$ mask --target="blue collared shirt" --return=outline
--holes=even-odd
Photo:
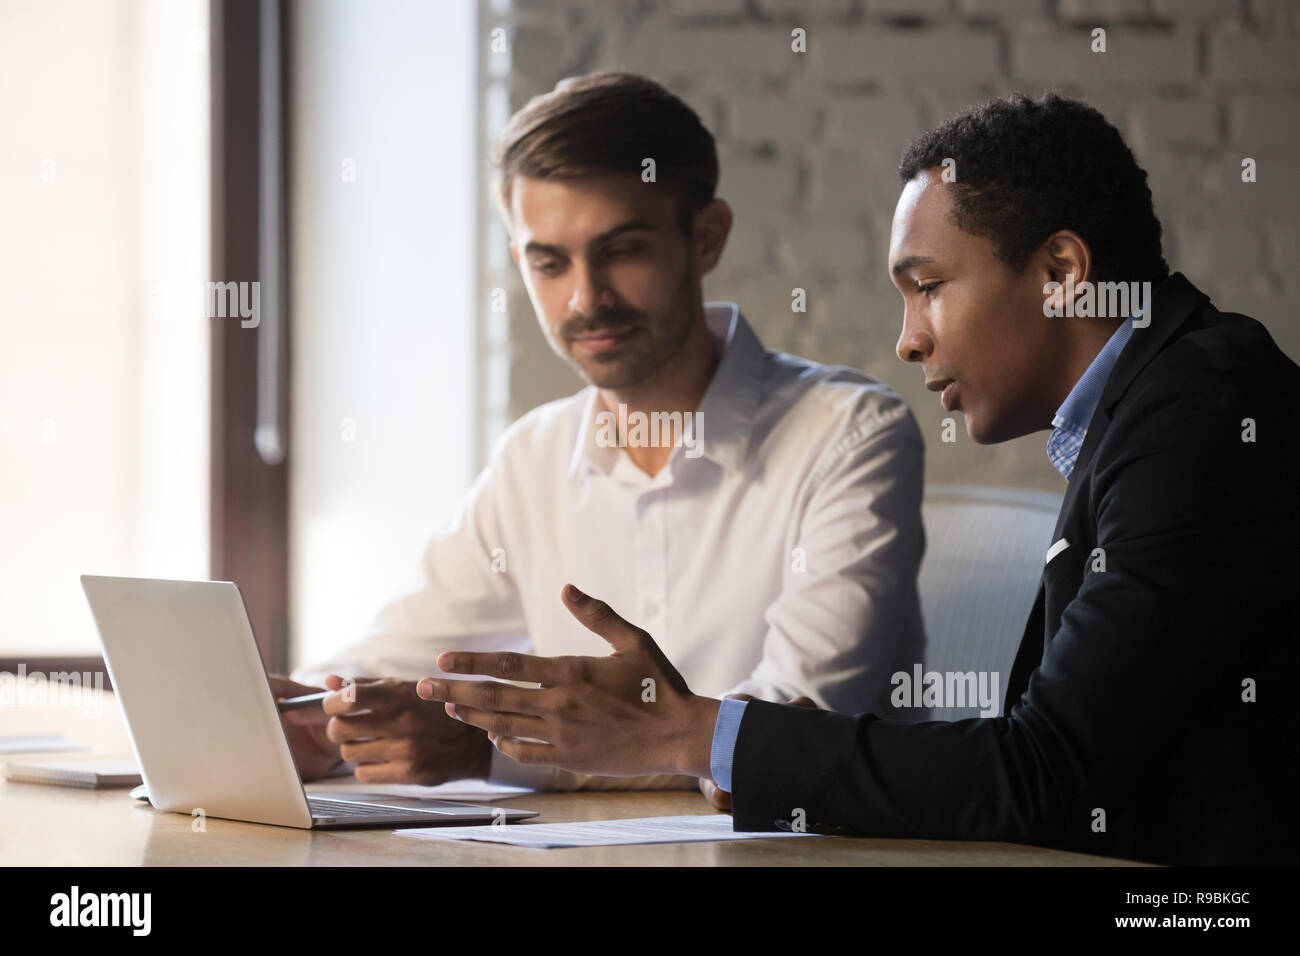
[[[1118,358],[1133,333],[1132,319],[1124,319],[1074,386],[1052,420],[1053,430],[1047,442],[1047,454],[1053,466],[1069,481],[1084,440],[1088,426],[1095,412],[1103,391]]]
[[[1134,326],[1131,318],[1122,322],[1072,389],[1058,410],[1052,422],[1054,429],[1048,440],[1047,451],[1052,464],[1069,480],[1083,443],[1086,432],[1116,362],[1132,334]],[[735,748],[746,702],[723,699],[719,710],[711,745],[710,770],[715,784],[724,791],[731,792]]]

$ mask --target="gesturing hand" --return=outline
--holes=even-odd
[[[604,638],[614,650],[608,657],[544,657],[515,653],[446,652],[437,659],[438,668],[448,673],[481,675],[542,685],[537,688],[523,688],[492,681],[426,678],[417,683],[417,693],[425,699],[445,701],[447,713],[466,723],[484,729],[500,751],[523,764],[552,764],[571,771],[621,776],[661,773],[709,774],[709,752],[719,701],[694,695],[648,633],[626,622],[603,602],[587,596],[570,584],[561,593],[567,608],[585,627]]]
[[[323,712],[330,717],[325,729],[328,740],[335,744],[342,759],[354,764],[356,780],[369,783],[407,783],[434,785],[457,779],[489,776],[491,750],[482,733],[449,719],[441,709],[426,704],[416,696],[412,682],[394,679],[359,679],[346,686],[347,693],[335,693],[323,702]],[[345,683],[335,674],[325,679],[330,690],[342,691]]]

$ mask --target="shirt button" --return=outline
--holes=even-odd
[[[652,601],[645,604],[644,612],[647,617],[655,617],[659,612],[659,605]]]

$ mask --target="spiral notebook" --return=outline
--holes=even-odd
[[[29,764],[7,763],[4,768],[4,779],[11,781],[95,789],[136,786],[143,781],[135,759],[101,760],[45,761]]]

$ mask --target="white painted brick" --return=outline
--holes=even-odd
[[[517,26],[508,34],[512,72],[546,80],[553,82],[575,70],[575,44],[571,33],[560,28],[549,26]]]
[[[1211,35],[1209,51],[1210,80],[1229,84],[1250,86],[1294,84],[1300,80],[1300,40],[1296,36],[1273,33],[1266,35],[1239,33]]]
[[[916,104],[900,97],[864,97],[834,100],[829,106],[827,136],[829,142],[850,147],[901,151],[908,142],[926,128]]]
[[[1262,239],[1257,230],[1237,227],[1227,227],[1221,221],[1209,222],[1197,222],[1181,225],[1177,228],[1178,246],[1180,253],[1178,269],[1191,275],[1230,274],[1248,274],[1259,270],[1264,263],[1265,254]]]
[[[796,200],[798,189],[798,173],[792,162],[785,160],[761,160],[749,158],[732,157],[719,160],[721,168],[718,195],[740,208],[749,204],[770,209],[781,209],[790,207]]]
[[[1295,153],[1262,149],[1258,150],[1230,150],[1208,162],[1206,175],[1207,189],[1216,209],[1221,210],[1226,217],[1243,216],[1260,229],[1271,223],[1287,223],[1294,230],[1294,223],[1300,219],[1300,187],[1295,174]],[[1256,160],[1256,183],[1242,183],[1242,159],[1247,156]]]
[[[998,36],[991,31],[948,28],[893,31],[875,26],[871,28],[839,31],[827,37],[815,49],[810,39],[810,56],[829,82],[850,84],[873,83],[892,87],[920,83],[930,86],[968,86],[986,83],[1001,74]]]
[[[1149,5],[1146,0],[1060,0],[1059,13],[1063,20],[1092,23],[1141,17],[1149,13]]]
[[[902,148],[901,143],[897,150],[889,148],[867,152],[833,149],[818,157],[813,169],[813,191],[811,208],[821,215],[833,218],[852,218],[862,214],[891,216],[901,187],[897,173],[897,160]]]
[[[746,12],[746,0],[671,0],[668,6],[668,11],[672,14],[685,17],[726,16],[743,16]],[[608,0],[599,0],[604,5],[608,5]]]
[[[1219,141],[1219,109],[1216,103],[1202,96],[1198,97],[1139,97],[1129,105],[1128,141],[1133,148],[1142,151],[1160,144],[1208,147]]]
[[[1295,95],[1270,94],[1266,95],[1243,95],[1233,100],[1229,107],[1229,141],[1241,147],[1243,154],[1249,155],[1251,150],[1267,150],[1300,151],[1300,130],[1297,125],[1297,107]]]
[[[893,351],[901,330],[904,303],[899,292],[886,280],[873,282],[865,281],[840,283],[829,296],[816,317],[819,331],[831,339],[851,337],[867,342],[872,352],[878,352],[885,361],[884,367],[889,379],[902,380],[914,377],[924,380],[921,371],[904,366]],[[877,277],[883,277],[888,269],[883,256],[875,264]]]
[[[615,54],[622,69],[661,78],[666,75],[761,75],[785,77],[799,68],[798,59],[809,54],[792,53],[789,30],[774,26],[704,27],[664,27],[648,25],[637,30]]]
[[[809,325],[812,312],[827,294],[820,289],[808,289],[802,280],[778,272],[770,272],[765,275],[747,280],[742,287],[734,286],[729,287],[718,283],[708,284],[706,279],[707,295],[737,302],[763,342],[771,348],[785,348],[786,336],[793,330]],[[792,290],[798,287],[806,288],[809,313],[796,313],[791,310]]]
[[[866,11],[867,15],[873,17],[909,17],[934,18],[946,16],[952,12],[951,0],[867,0]]]
[[[1251,0],[1251,8],[1254,15],[1261,19],[1288,18],[1295,19],[1297,12],[1295,0]]]
[[[1048,0],[959,0],[957,11],[967,16],[983,18],[996,18],[1013,17],[1020,18],[1042,16],[1049,12]]]
[[[771,142],[799,147],[811,140],[819,125],[823,108],[815,100],[789,95],[747,94],[730,97],[727,101],[731,120],[728,129],[730,137],[745,142]]]
[[[749,275],[768,271],[774,258],[771,249],[773,242],[764,223],[767,217],[754,214],[762,208],[756,202],[736,203],[732,203],[734,221],[718,269],[720,275]]]
[[[1185,198],[1198,195],[1208,195],[1214,170],[1214,160],[1204,155],[1202,150],[1181,150],[1161,144],[1143,149],[1138,155],[1138,163],[1147,171],[1150,189],[1158,204],[1169,199],[1174,209]]]
[[[758,8],[764,16],[789,20],[792,24],[809,23],[817,23],[844,19],[853,11],[853,0],[758,0]]]
[[[816,220],[793,223],[781,230],[777,245],[777,262],[783,273],[810,283],[820,276],[854,276],[867,271],[869,246],[864,229],[856,224],[838,224]]]
[[[1245,5],[1245,0],[1153,0],[1153,11],[1157,16],[1177,21],[1224,19],[1240,19]]]
[[[1193,83],[1196,73],[1196,38],[1191,32],[1181,31],[1170,34],[1147,31],[1107,29],[1107,52],[1092,53],[1092,40],[1089,30],[1018,35],[1012,42],[1012,73],[1015,78],[1044,86],[1075,84],[1085,87],[1142,88]]]

